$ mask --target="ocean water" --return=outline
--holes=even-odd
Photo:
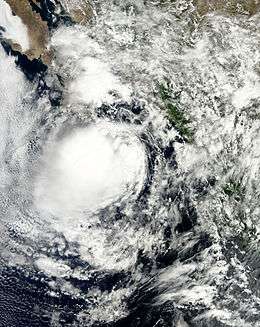
[[[259,16],[231,15],[215,12],[200,18],[192,1],[130,1],[94,0],[91,4],[95,15],[87,26],[60,23],[51,33],[49,45],[54,55],[48,71],[29,82],[13,58],[0,49],[1,140],[0,144],[1,190],[0,210],[1,214],[0,326],[16,327],[47,326],[198,327],[259,327],[259,209],[259,147],[260,61]],[[0,25],[5,27],[7,35],[26,45],[26,29],[15,32],[17,21],[11,16],[7,5],[3,5],[0,17]],[[58,103],[51,101],[57,92],[62,97]]]

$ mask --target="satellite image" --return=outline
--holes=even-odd
[[[260,327],[260,0],[0,0],[0,327]]]

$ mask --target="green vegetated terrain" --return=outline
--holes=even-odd
[[[172,84],[166,79],[162,82],[158,83],[158,92],[164,106],[165,111],[166,110],[169,121],[176,129],[182,138],[187,142],[192,142],[193,138],[193,132],[189,125],[191,121],[180,108],[180,92],[174,92],[171,85]]]
[[[242,199],[245,191],[241,180],[235,180],[234,178],[230,178],[227,183],[223,186],[223,190],[225,194],[229,197],[233,197],[237,200],[238,200]]]

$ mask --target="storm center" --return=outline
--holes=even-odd
[[[134,131],[125,125],[120,125],[109,123],[102,123],[82,129],[79,129],[57,142],[51,150],[46,151],[41,168],[41,172],[36,180],[35,197],[38,208],[57,216],[89,211],[93,212],[110,204],[140,192],[144,182],[146,166],[145,151],[144,147]]]

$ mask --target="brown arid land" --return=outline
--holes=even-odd
[[[258,0],[194,0],[194,3],[196,7],[197,11],[199,15],[204,15],[210,12],[218,11],[223,13],[224,14],[237,15],[241,14],[243,15],[247,15],[251,16],[257,13],[260,9],[260,1]]]
[[[40,14],[33,10],[29,0],[5,0],[11,8],[13,13],[21,18],[22,22],[27,26],[30,40],[30,49],[24,53],[28,58],[30,60],[37,59],[41,59],[44,64],[50,64],[52,55],[50,50],[47,49],[47,47],[49,36],[49,31],[47,22],[42,20]],[[203,17],[209,13],[217,11],[224,14],[233,15],[246,15],[251,16],[260,11],[260,0],[192,0],[195,7],[196,13],[199,17]],[[73,22],[80,24],[87,24],[93,15],[92,9],[89,3],[84,0],[62,0],[57,1],[65,10]],[[13,40],[7,40],[11,46],[13,50],[21,52],[21,48],[19,44],[11,42]],[[35,5],[41,8],[41,0],[32,0]]]
[[[47,63],[48,63],[48,58],[46,46],[48,41],[49,33],[47,23],[42,20],[40,15],[33,11],[31,6],[28,0],[5,0],[11,8],[13,13],[21,18],[22,22],[27,26],[30,43],[30,49],[25,52],[29,60],[36,59],[41,59]],[[16,45],[12,44],[14,50],[19,50]]]
[[[27,28],[30,42],[30,48],[24,53],[28,58],[30,60],[37,59],[41,59],[44,64],[50,64],[51,60],[51,52],[47,48],[48,41],[49,37],[49,31],[47,22],[42,19],[39,13],[36,12],[32,7],[29,0],[5,0],[9,5],[12,11],[15,15],[19,16]],[[73,22],[81,24],[86,24],[90,19],[92,15],[92,11],[90,6],[87,2],[83,1],[74,2],[73,1],[74,5],[70,4],[73,2],[64,0],[59,3],[64,6],[64,7]],[[11,46],[13,50],[21,52],[21,48],[19,44],[11,42],[13,40],[7,40]],[[41,0],[32,0],[35,5],[41,8]]]

